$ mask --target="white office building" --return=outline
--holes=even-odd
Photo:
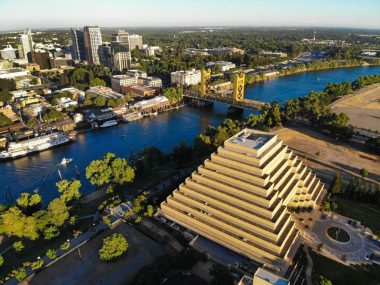
[[[139,49],[143,46],[143,43],[142,36],[135,34],[131,35],[129,35],[129,41],[131,49],[132,50],[136,48]]]
[[[7,45],[5,48],[0,51],[1,55],[1,58],[5,60],[11,60],[16,59],[16,49],[12,48],[12,46],[11,45]]]
[[[116,92],[121,92],[121,87],[124,86],[134,85],[137,84],[137,77],[133,76],[123,75],[115,75],[111,77],[111,82],[112,90]]]
[[[102,45],[102,37],[100,29],[98,26],[85,26],[84,29],[84,42],[86,59],[90,65],[96,65],[100,64],[99,50]]]
[[[179,85],[183,85],[187,86],[192,85],[196,85],[200,83],[201,81],[201,72],[202,71],[193,69],[189,71],[180,71],[172,72],[171,75],[171,83]]]
[[[112,60],[113,68],[116,70],[121,71],[125,69],[129,68],[131,61],[131,55],[130,51],[131,49],[129,39],[129,33],[123,30],[119,30],[111,36],[111,48]]]
[[[21,47],[20,54],[20,58],[28,59],[28,54],[32,54],[31,53],[33,50],[33,46],[34,44],[32,38],[32,34],[30,29],[26,29],[24,33],[25,34],[20,35],[20,39],[19,37]]]

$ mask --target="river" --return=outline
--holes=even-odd
[[[183,140],[190,144],[195,136],[206,129],[209,124],[217,125],[226,118],[227,107],[221,104],[215,104],[213,109],[201,109],[189,107],[160,114],[155,117],[147,118],[128,124],[119,124],[118,126],[79,134],[76,142],[27,157],[0,163],[0,203],[10,204],[20,193],[38,191],[41,195],[45,204],[58,195],[55,184],[59,179],[58,168],[63,178],[70,179],[76,177],[74,165],[78,167],[82,184],[81,193],[88,193],[93,188],[85,178],[85,168],[92,160],[100,158],[106,152],[113,152],[119,156],[126,157],[141,150],[146,146],[155,146],[166,152],[170,151]],[[335,82],[352,81],[362,75],[380,74],[380,66],[366,67],[348,68],[302,73],[269,80],[246,88],[246,98],[248,98],[270,102],[275,100],[281,103],[288,99],[307,95],[310,90],[321,91],[328,82]],[[58,166],[63,157],[75,159],[69,166]],[[250,113],[245,111],[244,116]]]

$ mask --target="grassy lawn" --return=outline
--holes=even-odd
[[[361,221],[364,225],[368,227],[372,230],[374,234],[380,237],[380,207],[376,205],[370,204],[361,203],[356,201],[349,200],[341,197],[336,197],[336,201],[338,205],[338,212],[343,215],[355,220]]]
[[[319,276],[321,275],[330,280],[333,285],[348,285],[346,284],[355,285],[365,285],[363,284],[372,285],[379,284],[380,280],[380,266],[376,265],[370,266],[353,266],[349,267],[329,259],[314,252],[309,252],[313,260],[313,268],[312,275],[314,284],[319,284]]]

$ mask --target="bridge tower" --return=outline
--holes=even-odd
[[[206,69],[202,69],[201,72],[201,96],[204,97],[209,91],[210,93],[210,86],[209,81],[211,78],[211,71],[210,69],[204,70]]]
[[[233,102],[239,102],[244,100],[244,95],[245,79],[245,75],[244,73],[240,73],[240,74],[234,76],[233,83]]]

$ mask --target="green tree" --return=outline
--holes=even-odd
[[[27,274],[24,268],[17,268],[19,269],[14,269],[12,272],[12,273],[17,280],[20,281],[21,281],[27,277]]]
[[[19,208],[15,207],[10,207],[8,210],[3,212],[0,217],[0,233],[4,233],[8,236],[15,236],[21,238],[27,238],[33,240],[37,239],[39,236],[36,219],[34,217],[26,216]]]
[[[127,160],[122,158],[117,158],[113,153],[108,153],[104,155],[103,159],[92,161],[86,169],[86,176],[90,181],[92,185],[96,185],[101,186],[107,184],[117,184],[122,185],[128,182],[132,182],[135,176],[135,172],[133,167],[129,166]]]
[[[367,169],[363,168],[361,169],[360,170],[360,174],[362,178],[364,178],[368,177],[368,173],[369,174]]]
[[[61,195],[60,198],[64,200],[66,203],[79,199],[81,195],[79,190],[81,186],[81,182],[78,180],[69,181],[67,180],[62,180],[56,183],[56,184],[58,188],[58,192],[62,194]]]
[[[193,149],[186,144],[186,142],[182,142],[180,145],[175,147],[172,153],[172,155],[174,159],[180,167],[186,163],[190,162],[193,156]]]
[[[326,278],[322,276],[320,276],[319,279],[320,279],[319,281],[319,285],[332,285],[332,282]]]
[[[53,122],[61,121],[64,120],[64,114],[62,112],[55,110],[57,109],[52,108],[45,113],[43,117],[43,120],[48,123]]]
[[[234,283],[233,278],[228,269],[226,266],[219,264],[214,264],[210,269],[210,275],[214,277],[210,280],[210,285],[233,285]]]
[[[37,119],[33,117],[29,119],[28,118],[27,125],[27,126],[31,128],[35,127],[37,123]]]
[[[4,258],[1,254],[0,257],[0,268],[4,263]]]
[[[343,187],[343,182],[341,174],[338,172],[336,172],[335,176],[330,186],[330,187],[329,191],[334,194],[338,194],[342,193]]]
[[[142,151],[140,152],[140,156],[144,162],[144,166],[146,170],[149,170],[156,166],[162,165],[165,161],[165,154],[159,149],[155,147],[147,147]]]
[[[152,217],[154,214],[154,207],[152,205],[148,205],[144,214],[144,215],[148,217]]]
[[[59,198],[56,198],[49,203],[47,210],[47,214],[50,223],[58,227],[63,225],[65,222],[69,217],[69,209],[66,204],[64,200]]]
[[[8,90],[2,90],[4,91],[0,91],[0,103],[1,101],[4,105],[8,105],[12,100],[13,98],[12,92],[11,94]]]
[[[106,86],[106,82],[103,80],[99,78],[95,78],[94,80],[90,81],[90,85],[93,86]]]
[[[0,127],[9,126],[7,125],[12,125],[13,123],[13,121],[5,115],[0,113]]]
[[[15,242],[14,242],[12,246],[14,250],[18,253],[22,253],[21,252],[25,247],[22,241],[17,241]]]
[[[48,249],[50,250],[47,250],[46,255],[48,258],[52,260],[56,258],[57,256],[56,250],[52,249]]]
[[[58,228],[55,226],[49,226],[45,228],[43,232],[44,236],[45,241],[46,240],[49,240],[59,236],[60,232]]]
[[[103,244],[101,248],[99,250],[99,255],[101,260],[106,261],[110,261],[120,257],[122,255],[127,251],[128,247],[128,243],[126,238],[121,234],[114,233],[114,234],[103,239]]]
[[[21,193],[20,197],[16,200],[17,205],[26,213],[32,213],[36,211],[41,207],[42,199],[40,195],[36,193],[34,194],[25,193]]]

